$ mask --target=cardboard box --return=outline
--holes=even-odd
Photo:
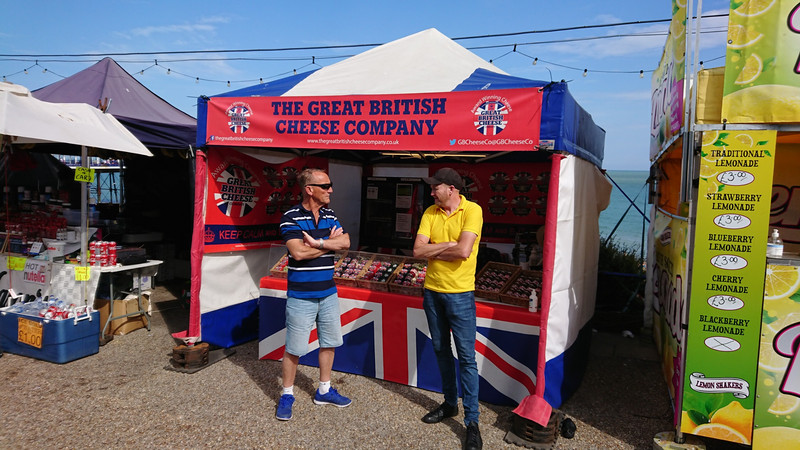
[[[107,335],[124,335],[141,328],[146,327],[148,318],[144,318],[142,314],[117,319],[113,319],[105,333]],[[122,300],[115,300],[113,303],[113,310],[112,317],[119,316],[135,312],[138,310],[137,296],[132,294]],[[105,325],[109,315],[109,299],[95,299],[94,307],[100,314],[100,328],[101,332]],[[149,293],[142,293],[142,307],[149,315],[150,309]]]
[[[88,316],[84,315],[79,321],[72,319],[65,319],[61,320],[47,319],[0,310],[0,347],[7,352],[57,363],[65,363],[99,352],[100,316],[96,310]],[[41,341],[41,347],[20,340],[19,324],[26,321],[29,325],[33,321],[41,327]]]

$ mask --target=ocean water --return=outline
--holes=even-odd
[[[643,245],[643,238],[646,234],[648,223],[644,222],[642,214],[637,210],[625,196],[633,200],[638,209],[645,214],[649,214],[650,205],[646,204],[648,194],[647,190],[646,181],[649,175],[649,171],[620,171],[608,170],[607,175],[612,181],[612,191],[609,207],[600,214],[599,223],[600,234],[602,239],[607,239],[610,234],[614,241],[622,246],[640,251]],[[644,244],[646,248],[646,240]]]

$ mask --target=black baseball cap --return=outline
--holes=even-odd
[[[436,185],[440,184],[451,185],[459,190],[463,190],[464,186],[463,183],[463,179],[459,173],[454,169],[445,167],[438,170],[436,172],[432,177],[424,177],[423,180],[430,185]]]

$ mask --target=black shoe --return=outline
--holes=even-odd
[[[482,450],[482,440],[477,422],[472,422],[467,425],[466,432],[466,436],[463,448],[466,450]]]
[[[454,405],[452,406],[445,402],[444,401],[441,405],[424,416],[423,415],[422,421],[430,424],[437,423],[441,422],[444,418],[452,417],[458,414],[458,406]]]

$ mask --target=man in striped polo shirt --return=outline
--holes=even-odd
[[[314,397],[314,403],[320,405],[330,404],[340,407],[350,406],[351,400],[339,394],[331,385],[331,374],[335,349],[343,343],[336,285],[333,280],[334,251],[349,249],[350,243],[349,234],[345,233],[333,210],[327,207],[333,187],[328,175],[320,169],[305,169],[298,176],[298,183],[302,192],[302,203],[286,211],[281,219],[280,232],[289,252],[287,301],[286,308],[286,345],[282,363],[283,389],[275,416],[280,420],[291,420],[294,400],[293,386],[300,357],[307,353],[310,333],[316,322],[319,346],[320,383]]]

